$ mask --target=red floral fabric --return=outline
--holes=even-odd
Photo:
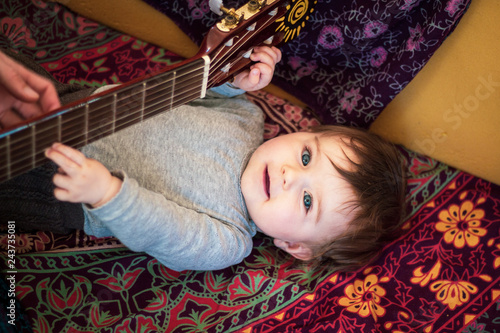
[[[18,302],[17,314],[26,320],[13,327],[3,321],[0,329],[23,332],[352,332],[493,332],[500,318],[500,187],[403,148],[400,152],[406,161],[408,179],[407,212],[404,235],[387,246],[371,264],[354,273],[332,273],[325,268],[311,269],[293,266],[291,259],[273,245],[270,239],[260,235],[255,238],[253,252],[244,262],[223,270],[210,272],[187,271],[177,272],[168,269],[146,254],[130,252],[114,238],[93,239],[80,232],[64,236],[44,232],[15,234],[15,262],[9,263],[9,233],[0,233],[1,267],[4,278],[10,277],[7,271],[15,270],[15,289]],[[80,17],[60,5],[33,0],[9,0],[0,10],[1,29],[0,45],[34,57],[59,80],[89,86],[98,86],[126,81],[179,60],[175,55]],[[265,92],[249,93],[250,99],[262,108],[266,116],[265,139],[287,132],[300,130],[320,122],[310,112]],[[0,300],[9,302],[8,298],[0,282]]]

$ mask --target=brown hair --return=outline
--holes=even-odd
[[[350,221],[346,232],[332,240],[327,244],[313,249],[315,258],[308,262],[314,266],[327,266],[334,270],[352,271],[361,267],[373,260],[387,243],[399,237],[402,232],[401,224],[404,218],[406,187],[405,170],[403,161],[395,146],[378,136],[365,130],[341,126],[317,126],[309,131],[325,136],[339,137],[354,156],[355,161],[345,154],[350,165],[346,170],[334,165],[339,174],[349,183],[354,192],[356,197],[353,201],[348,203],[354,214],[354,218]]]

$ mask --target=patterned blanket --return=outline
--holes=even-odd
[[[500,319],[500,187],[447,166],[432,159],[401,148],[400,152],[406,161],[408,179],[406,234],[386,247],[376,261],[354,273],[332,273],[325,269],[300,269],[292,265],[290,258],[273,246],[269,238],[262,236],[255,237],[253,252],[244,262],[223,270],[210,272],[192,271],[176,272],[168,269],[146,254],[131,252],[113,238],[93,239],[78,232],[64,236],[45,232],[22,233],[6,221],[0,221],[5,233],[0,233],[1,269],[4,279],[0,279],[0,332],[331,332],[494,332]],[[88,86],[98,86],[126,81],[180,60],[176,55],[78,16],[60,5],[34,0],[6,0],[0,11],[0,47],[9,47],[35,58],[60,81]],[[266,139],[321,123],[311,112],[264,92],[248,94],[251,100],[262,108],[266,116]],[[7,251],[12,231],[16,231],[15,253]],[[15,326],[8,323],[14,316]]]

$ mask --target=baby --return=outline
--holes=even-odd
[[[88,234],[98,236],[115,236],[132,250],[146,252],[173,270],[211,270],[224,268],[242,261],[252,250],[252,237],[259,231],[272,238],[275,245],[300,260],[329,265],[334,269],[354,269],[367,263],[385,243],[397,235],[404,205],[405,184],[401,163],[394,147],[376,136],[361,130],[333,126],[280,136],[263,143],[263,116],[261,110],[241,95],[246,90],[257,90],[268,84],[281,54],[277,48],[262,47],[255,50],[251,60],[257,62],[251,70],[237,76],[232,86],[225,85],[209,92],[207,97],[154,118],[85,147],[81,152],[56,142],[45,154],[59,166],[59,172],[54,176],[55,196],[59,200],[83,203],[85,221],[81,227]]]

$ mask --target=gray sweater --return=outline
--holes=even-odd
[[[210,270],[221,269],[240,262],[250,253],[253,245],[252,238],[256,232],[256,227],[250,220],[241,191],[240,182],[242,173],[252,152],[263,142],[263,115],[261,110],[243,96],[229,98],[209,91],[209,96],[148,120],[142,124],[131,127],[99,141],[83,149],[84,154],[100,161],[123,180],[121,191],[110,201],[97,209],[90,209],[85,206],[85,233],[99,237],[115,236],[131,250],[148,253],[170,268],[176,270]]]

